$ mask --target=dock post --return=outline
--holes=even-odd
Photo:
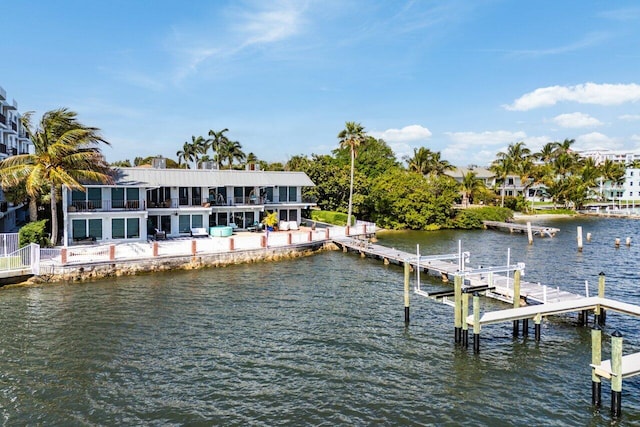
[[[458,271],[454,276],[454,334],[455,344],[460,343],[461,339],[461,328],[462,324],[461,317],[461,305],[462,283],[463,277]]]
[[[532,245],[533,243],[533,235],[532,231],[531,222],[528,222],[526,223],[527,227],[528,241],[529,245]]]
[[[535,341],[538,342],[541,340],[541,323],[542,317],[540,313],[538,313],[534,318],[534,329]]]
[[[625,243],[627,247],[631,246],[631,237],[627,237],[626,239],[626,243]]]
[[[592,344],[592,366],[599,366],[601,363],[601,330],[596,322],[591,332]],[[595,368],[592,368],[592,405],[599,409],[601,405],[601,379],[595,372]]]
[[[582,227],[582,226],[577,226],[577,239],[578,251],[582,253],[583,247]]]
[[[594,320],[594,324],[598,324],[602,326],[605,325],[606,317],[606,310],[599,305],[597,305],[595,311]],[[598,298],[605,298],[605,275],[604,271],[599,273],[598,290]]]
[[[586,238],[588,242],[590,242],[592,237],[592,235],[589,231],[586,235]]]
[[[405,324],[409,324],[410,320],[410,283],[409,285],[410,277],[410,267],[409,262],[404,261],[404,306]]]
[[[469,293],[465,292],[462,295],[462,345],[464,348],[468,348],[468,325],[467,320],[469,308]]]
[[[481,331],[480,322],[480,301],[478,292],[474,292],[473,297],[473,307],[474,325],[473,329],[474,331],[474,335],[473,344],[474,354],[478,354],[480,350],[480,329]]]
[[[615,241],[615,247],[618,248],[619,248],[620,244],[620,238],[616,238]]]
[[[519,269],[514,270],[514,277],[513,300],[513,308],[520,308],[520,279],[521,273]],[[513,320],[513,336],[516,337],[519,335],[519,320]]]
[[[622,351],[623,339],[621,334],[617,330],[612,334],[611,343],[611,368],[612,372],[611,383],[611,410],[612,418],[616,419],[620,417],[621,413],[622,374]]]
[[[528,337],[529,329],[529,319],[523,319],[522,324],[522,331],[523,337]]]

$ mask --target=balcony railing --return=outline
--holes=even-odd
[[[145,202],[141,202],[138,200],[92,200],[90,201],[72,201],[68,208],[68,212],[107,211],[127,211],[125,210],[134,211],[145,210],[146,206]]]

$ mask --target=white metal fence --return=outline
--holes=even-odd
[[[19,249],[19,233],[0,233],[0,256],[9,256],[7,255],[14,252]]]
[[[193,254],[193,249],[198,254],[208,254],[221,253],[242,250],[256,250],[264,247],[273,248],[304,244],[311,242],[320,242],[347,235],[353,236],[374,233],[376,229],[375,224],[359,222],[354,226],[348,227],[335,227],[312,229],[307,228],[288,232],[250,233],[242,233],[228,237],[211,237],[191,239],[177,239],[173,240],[111,244],[74,246],[66,248],[44,249],[39,250],[39,260],[48,271],[55,265],[68,265],[108,261],[152,258],[158,256],[183,256]]]

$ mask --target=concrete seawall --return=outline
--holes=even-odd
[[[48,271],[41,271],[40,275],[32,277],[21,285],[61,282],[81,282],[106,278],[157,272],[177,270],[189,270],[210,267],[220,267],[237,264],[275,261],[313,255],[321,251],[338,249],[334,242],[320,241],[282,247],[266,248],[207,254],[162,256],[151,258],[109,261],[51,267]]]

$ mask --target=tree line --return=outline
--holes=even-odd
[[[479,227],[481,218],[459,210],[456,205],[505,205],[505,188],[508,177],[519,176],[526,193],[530,188],[543,193],[557,204],[574,208],[582,207],[587,200],[605,196],[599,191],[605,182],[619,184],[624,181],[625,165],[607,160],[597,166],[593,159],[580,157],[571,147],[575,141],[550,142],[534,153],[522,142],[510,144],[505,152],[499,152],[489,168],[495,176],[496,188],[487,188],[472,167],[456,180],[452,176],[455,167],[441,157],[441,153],[425,147],[413,148],[413,155],[403,157],[401,163],[385,141],[368,135],[360,123],[346,121],[345,128],[337,134],[338,146],[329,154],[295,155],[285,163],[260,161],[253,153],[244,154],[241,143],[228,139],[226,128],[219,131],[210,130],[207,138],[195,135],[176,152],[177,160],[167,159],[167,167],[197,167],[202,161],[214,161],[218,167],[231,169],[244,162],[260,164],[263,170],[304,171],[316,185],[302,190],[305,200],[315,202],[323,210],[346,212],[350,222],[352,216],[374,222],[385,228],[422,230],[450,227]],[[50,205],[52,244],[57,240],[59,215],[57,209],[61,186],[84,191],[83,182],[112,183],[112,166],[132,166],[128,160],[107,164],[99,147],[110,144],[103,139],[98,128],[86,126],[79,121],[76,113],[64,108],[46,112],[38,123],[33,123],[32,113],[25,114],[22,119],[34,147],[33,153],[11,156],[0,162],[0,182],[8,200],[18,203],[28,199],[31,220],[35,221],[42,212],[37,206]],[[152,157],[133,159],[136,166],[151,162]],[[521,210],[528,208],[522,196],[514,199],[521,205],[515,207]],[[634,162],[630,167],[640,167],[640,162]]]

